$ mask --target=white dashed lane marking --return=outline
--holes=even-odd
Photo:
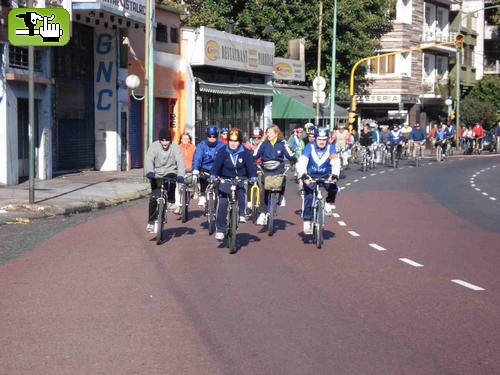
[[[346,186],[350,186],[351,184],[352,183],[347,183]]]
[[[362,179],[366,179],[368,177],[364,176],[363,175]]]
[[[374,243],[372,243],[368,245],[375,249],[379,251],[386,251],[386,249]]]
[[[376,173],[372,173],[372,174],[369,175],[371,176],[376,176]]]
[[[385,171],[381,171],[380,174],[386,173],[385,172]]]
[[[496,201],[498,199],[494,197],[489,197],[490,200]]]
[[[456,279],[454,280],[450,280],[455,283],[463,286],[476,291],[480,291],[485,290],[485,289],[475,285],[469,283],[462,280]]]
[[[357,179],[352,182],[358,182],[360,180]]]
[[[416,262],[407,258],[399,258],[399,260],[415,267],[423,267],[423,265]]]
[[[480,189],[478,188],[473,188],[477,191],[480,191]]]
[[[355,237],[359,237],[360,235],[354,231],[348,231],[348,233]]]
[[[484,192],[482,192],[482,195],[487,196],[488,196],[488,193]]]
[[[342,221],[338,221],[338,224],[341,226],[346,226],[346,223]]]
[[[333,213],[333,217],[337,218],[341,216],[337,213]]]
[[[345,189],[344,185],[343,187],[340,187],[340,190],[344,190]]]

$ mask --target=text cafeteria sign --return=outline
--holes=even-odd
[[[194,54],[191,64],[195,66],[198,65],[206,65],[220,67],[228,69],[271,75],[273,74],[274,56],[275,47],[273,43],[256,39],[248,38],[201,26],[199,30],[199,35],[196,42]]]
[[[274,60],[274,71],[273,78],[277,80],[302,81],[301,82],[305,81],[305,62],[297,60],[287,59],[275,57]]]
[[[404,94],[399,94],[395,95],[389,94],[387,95],[363,95],[357,96],[357,101],[360,103],[416,103],[420,103],[418,95]]]

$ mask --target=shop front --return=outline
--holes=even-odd
[[[358,107],[358,111],[361,115],[359,116],[360,120],[367,119],[371,119],[381,123],[389,125],[396,124],[410,124],[416,122],[421,122],[423,114],[421,101],[418,95],[402,94],[388,94],[384,95],[363,95],[357,96]]]

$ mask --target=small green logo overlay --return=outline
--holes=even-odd
[[[10,11],[8,15],[8,38],[10,43],[16,46],[64,46],[70,41],[70,16],[67,10],[62,8],[15,8]]]

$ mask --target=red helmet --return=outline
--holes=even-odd
[[[257,127],[252,130],[252,136],[250,137],[254,138],[258,138],[262,137],[263,133],[263,130],[261,128]]]

